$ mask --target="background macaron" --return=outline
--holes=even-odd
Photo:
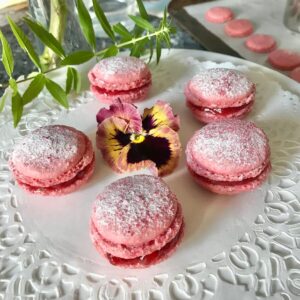
[[[95,165],[95,157],[91,142],[87,136],[82,132],[71,127],[60,125],[50,125],[38,129],[25,136],[14,148],[9,161],[9,165],[19,186],[32,193],[44,195],[60,195],[69,193],[81,187],[92,176]]]
[[[253,31],[253,26],[251,21],[246,19],[235,19],[226,23],[224,27],[224,30],[227,35],[231,37],[239,38],[249,36]]]
[[[300,66],[300,53],[286,49],[277,49],[268,54],[268,62],[275,68],[282,70],[292,70],[297,67]]]
[[[275,49],[276,47],[276,42],[274,38],[270,35],[262,34],[252,34],[245,42],[245,44],[248,49],[254,52],[261,53],[267,53]]]
[[[300,67],[295,68],[292,72],[291,70],[290,76],[291,78],[300,83]]]
[[[188,82],[185,88],[186,103],[196,118],[202,122],[207,123],[219,120],[234,118],[242,118],[250,112],[254,103],[255,95],[255,85],[242,73],[235,70],[223,68],[214,68],[204,70],[197,74]]]
[[[251,190],[259,186],[267,177],[271,169],[270,156],[270,148],[268,143],[268,139],[264,132],[252,122],[243,120],[226,120],[208,124],[196,132],[187,144],[186,153],[187,165],[189,170],[195,181],[205,188],[213,192],[221,194],[234,194]]]
[[[91,86],[91,90],[100,101],[108,103],[112,103],[118,99],[124,102],[132,103],[133,102],[143,100],[147,95],[151,85],[151,73],[147,65],[142,60],[135,57],[123,57],[120,56],[116,57],[112,57],[104,59],[97,63],[88,74]]]
[[[176,197],[170,190],[166,184],[158,177],[146,175],[136,175],[117,180],[105,188],[103,192],[99,194],[96,201],[93,206],[91,220],[91,238],[98,251],[112,264],[129,268],[143,268],[159,262],[169,256],[177,247],[182,238],[183,232],[183,218],[181,206],[178,202]]]
[[[233,19],[234,15],[231,9],[226,7],[216,6],[218,7],[213,7],[208,10],[205,14],[205,19],[210,22],[215,23],[224,23],[228,21]]]

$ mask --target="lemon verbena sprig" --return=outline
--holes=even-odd
[[[69,106],[67,95],[72,91],[79,92],[81,84],[80,75],[74,65],[78,65],[86,62],[94,58],[101,59],[112,56],[116,56],[121,49],[128,49],[131,56],[139,57],[147,51],[151,62],[154,53],[156,53],[156,61],[159,63],[161,55],[162,44],[171,47],[170,35],[175,33],[175,29],[167,18],[167,14],[166,9],[158,27],[154,27],[149,21],[149,16],[141,0],[136,0],[139,11],[139,15],[133,16],[129,16],[136,26],[130,32],[125,26],[120,23],[111,26],[97,0],[93,0],[93,6],[96,16],[104,31],[113,44],[107,48],[99,51],[96,44],[96,38],[91,17],[82,0],[75,0],[78,16],[78,21],[82,32],[89,46],[89,50],[81,50],[66,54],[61,41],[63,34],[59,33],[57,37],[42,26],[39,22],[28,17],[24,18],[25,23],[45,47],[44,54],[47,53],[47,57],[48,61],[45,61],[45,57],[39,57],[36,52],[33,46],[20,27],[8,16],[9,25],[19,45],[26,53],[37,69],[37,72],[33,73],[25,79],[19,80],[13,79],[14,63],[14,59],[11,48],[7,40],[0,30],[0,38],[2,45],[2,62],[9,79],[8,83],[0,84],[0,88],[7,88],[0,100],[0,113],[4,108],[9,95],[11,95],[11,109],[15,128],[21,120],[23,112],[23,108],[35,99],[45,87],[49,92],[55,101],[67,109]],[[64,67],[67,68],[66,84],[62,87],[46,75],[50,72]],[[31,81],[24,93],[21,94],[17,84],[26,81]],[[60,3],[60,0],[53,0],[50,4]],[[51,58],[48,57],[51,53]]]

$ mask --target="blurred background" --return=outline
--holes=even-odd
[[[27,27],[21,19],[26,15],[30,15],[49,28],[50,24],[50,0],[0,0],[0,28],[12,46],[13,51],[16,58],[15,77],[28,74],[35,68],[18,45],[11,32],[7,23],[6,16],[9,15],[17,22],[36,46],[41,55],[42,49],[38,41],[33,40],[33,37]],[[76,11],[73,0],[51,0],[52,4],[60,5],[64,3],[68,13],[64,39],[64,46],[67,52],[78,49],[83,49],[87,48],[87,44],[80,31],[76,17]],[[105,12],[107,17],[111,24],[119,22],[126,26],[129,30],[133,28],[133,22],[128,18],[128,14],[134,15],[137,9],[135,0],[98,0]],[[143,1],[146,8],[151,17],[151,23],[157,24],[164,9],[168,4],[169,0],[150,0],[148,1]],[[203,48],[186,33],[178,28],[177,34],[172,38],[173,46],[177,48],[184,48],[201,49]],[[83,0],[88,8],[93,21],[95,30],[97,37],[97,45],[100,50],[109,45],[110,41],[106,37],[95,16],[92,6],[92,0]],[[0,83],[6,82],[7,78],[1,63],[0,66]]]

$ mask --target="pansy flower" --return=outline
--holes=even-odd
[[[177,165],[180,156],[181,146],[177,131],[179,130],[179,117],[173,114],[172,109],[169,104],[162,101],[157,101],[155,105],[149,109],[145,109],[142,116],[138,111],[137,107],[131,104],[118,101],[110,106],[108,109],[102,108],[97,115],[98,128],[97,133],[97,146],[101,151],[104,159],[115,171],[121,173],[129,171],[134,171],[145,168],[152,168],[155,163],[158,175],[163,176],[172,172]]]

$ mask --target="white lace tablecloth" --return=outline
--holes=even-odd
[[[233,68],[245,73],[257,85],[256,102],[248,118],[256,122],[268,135],[271,148],[272,171],[268,180],[263,186],[251,192],[231,197],[220,196],[209,193],[195,184],[186,171],[184,153],[176,170],[165,179],[178,198],[182,205],[186,223],[185,236],[178,250],[167,260],[151,268],[140,270],[130,270],[113,267],[100,257],[90,241],[88,228],[91,205],[101,189],[119,176],[104,163],[99,151],[96,151],[97,168],[91,182],[77,192],[60,198],[34,197],[19,189],[12,177],[7,161],[14,144],[24,135],[38,127],[53,123],[73,126],[83,131],[95,142],[96,126],[95,114],[102,105],[87,91],[70,97],[70,110],[66,111],[57,105],[45,91],[27,108],[18,128],[13,129],[9,103],[0,117],[0,300],[38,300],[42,299],[81,300],[252,300],[300,300],[300,99],[300,85],[278,73],[261,66],[232,57],[203,51],[181,50],[163,51],[161,64],[151,64],[153,84],[149,99],[138,104],[139,108],[151,107],[157,99],[168,101],[181,119],[180,137],[183,148],[199,125],[185,106],[183,90],[187,81],[200,70],[215,67]],[[65,72],[50,73],[60,85],[65,81]],[[80,67],[83,79],[92,65],[88,63]]]

